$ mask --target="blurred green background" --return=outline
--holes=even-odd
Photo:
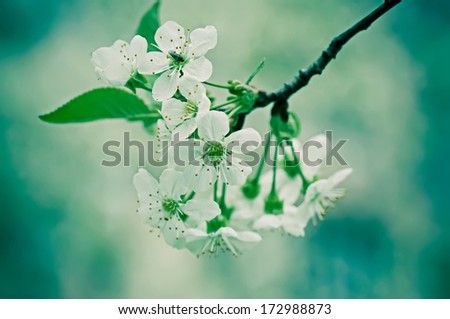
[[[238,258],[225,257],[197,259],[186,251],[177,251],[150,234],[135,213],[135,194],[131,181],[137,167],[102,168],[102,144],[109,139],[120,140],[125,129],[136,139],[147,138],[141,126],[120,121],[106,121],[87,124],[58,126],[40,122],[37,117],[88,89],[100,86],[90,63],[90,52],[119,38],[129,41],[143,12],[150,6],[151,1],[85,0],[3,0],[0,4],[0,62],[1,78],[0,143],[1,208],[0,223],[0,298],[361,298],[450,298],[449,168],[450,96],[449,89],[450,5],[448,1],[405,1],[352,41],[324,73],[292,99],[292,106],[302,118],[304,138],[332,129],[335,137],[350,139],[343,151],[346,160],[356,170],[346,184],[349,193],[318,227],[309,227],[305,239],[269,236],[254,250]],[[172,19],[192,28],[213,24],[219,30],[219,45],[209,56],[215,66],[213,81],[219,83],[236,78],[245,79],[264,56],[266,66],[253,83],[262,88],[274,90],[315,59],[332,38],[380,4],[381,0],[348,1],[272,0],[185,1],[165,0],[162,6],[162,21]],[[267,130],[268,109],[253,112],[247,123],[263,131]]]

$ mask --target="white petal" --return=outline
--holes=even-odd
[[[189,250],[194,254],[198,256],[207,251],[208,249],[206,248],[211,240],[211,237],[204,231],[197,229],[187,229],[184,238],[185,243],[185,247]]]
[[[162,193],[171,199],[176,200],[176,201],[180,200],[180,196],[186,193],[187,189],[186,185],[183,181],[183,173],[180,172],[173,169],[167,169],[163,171],[160,177],[160,188]]]
[[[353,169],[349,168],[345,168],[337,172],[327,179],[331,187],[335,187],[336,186],[342,182],[352,173]]]
[[[205,55],[208,51],[214,48],[217,44],[217,31],[215,27],[211,26],[208,26],[204,28],[199,28],[193,31],[190,36],[190,43],[188,47],[188,58],[199,57]]]
[[[119,54],[122,60],[122,61],[126,62],[131,63],[132,58],[130,46],[126,41],[120,40],[116,40],[118,41],[115,41],[111,48]]]
[[[308,217],[304,215],[300,215],[288,214],[284,213],[286,214],[281,215],[281,219],[283,227],[284,230],[288,233],[294,236],[299,237],[299,236],[303,237],[305,234],[304,229],[306,226],[309,219]]]
[[[257,219],[253,225],[253,228],[256,230],[268,231],[273,230],[280,228],[282,224],[281,221],[280,217],[275,215],[266,214]]]
[[[158,138],[160,142],[166,141],[170,142],[172,139],[172,133],[170,129],[167,126],[166,122],[163,120],[159,119],[157,122],[157,130],[158,130],[157,134],[157,138]]]
[[[200,99],[197,106],[198,106],[197,118],[198,117],[200,117],[204,115],[210,110],[211,102],[207,96],[205,95],[207,94],[203,94]]]
[[[186,41],[185,35],[184,28],[177,23],[173,21],[168,21],[159,27],[155,34],[155,41],[158,46],[162,51],[167,52],[173,51],[179,53],[184,49],[184,45]]]
[[[317,199],[317,194],[320,194],[321,191],[329,189],[329,183],[326,179],[322,179],[315,182],[308,186],[305,196],[305,198],[304,202],[311,202]]]
[[[148,45],[146,39],[139,35],[135,35],[137,36],[134,36],[130,44],[130,52],[133,59],[135,59],[136,66],[139,66],[140,63],[144,58],[147,52]]]
[[[182,221],[178,221],[178,218],[174,216],[166,222],[164,224],[162,229],[161,227],[161,232],[167,244],[175,248],[179,249],[184,247],[184,234],[186,230],[186,227]]]
[[[247,129],[240,130],[229,135],[225,140],[225,144],[228,150],[230,150],[234,153],[243,154],[256,150],[261,144],[261,136],[257,131],[252,128],[245,128]]]
[[[184,172],[184,176],[185,180],[189,183],[191,188],[195,191],[204,191],[213,186],[217,178],[217,174],[215,168],[213,167],[202,164],[197,165],[189,165]]]
[[[103,47],[98,49],[92,53],[91,61],[94,65],[95,66],[101,68],[99,69],[104,69],[113,64],[120,64],[122,60],[120,56],[116,51],[111,48],[107,47]]]
[[[281,169],[277,175],[277,184],[279,188],[278,192],[281,199],[283,199],[284,203],[290,205],[295,203],[299,197],[301,192],[302,186],[302,181],[299,175],[294,176],[293,178],[288,175]]]
[[[230,249],[233,254],[236,255],[240,254],[243,251],[249,250],[255,246],[255,245],[261,241],[261,237],[258,233],[247,231],[242,232],[235,232],[237,236],[229,234],[230,235],[223,234],[222,237],[224,241]],[[230,227],[226,227],[219,230],[225,229]]]
[[[177,99],[172,98],[167,100],[163,101],[161,111],[162,116],[167,123],[169,127],[173,128],[184,121],[186,110],[186,103],[181,101]]]
[[[149,209],[150,203],[153,197],[159,198],[159,193],[158,195],[159,187],[158,183],[155,178],[151,175],[146,170],[141,168],[133,177],[133,183],[137,192],[139,201],[139,207],[138,211],[143,217],[147,222],[148,217],[151,213]]]
[[[200,101],[202,96],[205,94],[206,90],[205,88],[198,80],[188,76],[184,76],[180,79],[179,84],[179,89],[181,93],[187,100],[191,101],[196,102],[196,104]]]
[[[213,71],[213,67],[211,62],[207,59],[203,57],[200,57],[200,58],[188,60],[190,61],[183,67],[183,71],[186,76],[189,76],[194,78],[201,82],[207,81],[211,76]]]
[[[302,168],[303,172],[308,179],[311,179],[318,175],[320,169],[323,165],[326,157],[326,149],[327,139],[324,133],[313,137],[303,144],[303,148],[301,148],[301,160]],[[296,148],[296,152],[300,150],[300,148]]]
[[[139,73],[152,75],[153,74],[157,74],[165,70],[169,67],[170,61],[164,53],[158,52],[149,52],[144,55],[144,58],[140,61],[138,69]]]
[[[179,71],[175,70],[169,70],[165,72],[156,80],[152,89],[152,93],[155,100],[159,101],[163,101],[169,99],[174,95],[177,90],[177,86],[180,75]]]
[[[242,232],[238,232],[238,239],[243,242],[249,243],[250,244],[255,243],[255,244],[262,240],[261,236],[258,234],[254,232],[248,231],[244,231]]]
[[[181,140],[185,140],[188,138],[193,134],[197,127],[197,123],[195,119],[191,118],[186,120],[177,126],[173,131],[173,135],[175,136],[177,135],[178,140],[183,141]]]
[[[199,118],[197,122],[198,126],[198,133],[201,138],[207,141],[219,141],[223,139],[225,135],[229,132],[229,119],[227,115],[223,112],[211,111],[206,114],[200,118]]]
[[[211,200],[203,200],[191,199],[186,204],[181,207],[184,213],[189,216],[187,222],[189,226],[194,227],[198,226],[201,222],[208,221],[218,216],[221,212],[219,205],[215,202]]]
[[[107,81],[113,85],[120,86],[124,85],[130,79],[131,75],[131,71],[129,65],[115,64],[106,68],[103,72],[104,77]]]
[[[176,165],[180,167],[186,167],[190,165],[201,165],[203,162],[201,156],[203,152],[203,142],[198,140],[190,139],[185,142],[174,145],[174,150],[173,157]]]
[[[252,170],[250,166],[248,166],[245,162],[240,159],[235,157],[236,158],[230,158],[223,162],[219,167],[219,174],[221,182],[222,182],[228,185],[243,185],[246,179],[250,174]],[[232,161],[230,166],[229,161]]]

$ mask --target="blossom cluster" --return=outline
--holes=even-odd
[[[276,141],[275,151],[264,146],[264,157],[272,152],[275,160],[271,168],[264,172],[264,159],[255,169],[245,162],[246,151],[259,151],[262,135],[252,128],[236,129],[233,124],[242,102],[239,98],[220,105],[213,105],[205,87],[213,71],[213,64],[204,56],[217,45],[217,30],[212,26],[193,30],[185,29],[174,21],[168,21],[158,28],[154,37],[154,43],[149,46],[146,39],[137,34],[129,44],[119,39],[111,47],[98,48],[91,57],[98,77],[113,86],[125,86],[132,81],[140,81],[142,76],[154,77],[153,87],[148,88],[154,100],[160,102],[160,119],[156,122],[158,143],[167,142],[168,147],[158,151],[170,153],[174,151],[173,143],[186,142],[191,146],[186,154],[178,154],[185,159],[183,166],[172,162],[159,176],[141,168],[134,177],[133,182],[138,194],[138,212],[153,233],[163,237],[167,244],[179,249],[185,248],[198,256],[205,254],[215,255],[223,251],[238,255],[257,244],[265,233],[274,231],[298,237],[305,235],[305,229],[309,222],[317,223],[345,192],[339,185],[352,171],[348,167],[327,178],[321,177],[320,166],[307,165],[300,154],[300,141],[282,139],[273,131],[269,136]],[[324,134],[312,138],[323,146],[326,142]],[[316,158],[323,159],[326,155],[322,147]]]

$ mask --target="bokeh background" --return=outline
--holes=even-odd
[[[2,0],[0,4],[0,68],[1,72],[0,147],[1,208],[0,223],[0,298],[378,298],[450,298],[450,247],[449,182],[450,84],[448,54],[450,46],[450,3],[444,0],[428,1],[405,1],[352,41],[320,77],[316,78],[290,102],[302,119],[304,138],[332,129],[335,137],[349,139],[342,153],[355,172],[346,183],[348,195],[318,227],[309,227],[305,239],[269,236],[255,249],[238,258],[226,257],[197,259],[186,251],[177,251],[150,234],[135,213],[135,193],[131,182],[137,163],[129,167],[106,168],[100,165],[103,159],[102,144],[109,139],[121,140],[125,129],[136,139],[146,139],[146,134],[141,126],[120,121],[108,121],[60,126],[43,123],[36,118],[88,89],[100,86],[90,63],[90,55],[97,47],[110,45],[118,38],[131,40],[141,15],[153,2],[140,0],[119,1],[115,0]],[[213,24],[219,29],[219,45],[209,56],[216,66],[212,81],[222,83],[229,79],[245,79],[264,56],[267,60],[265,67],[253,83],[261,88],[274,89],[293,77],[297,69],[312,62],[333,37],[380,4],[381,0],[348,1],[272,0],[185,1],[165,0],[162,6],[162,21],[172,19],[192,28]],[[268,109],[253,112],[247,124],[267,131]]]

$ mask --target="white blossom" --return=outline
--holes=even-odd
[[[240,190],[238,194],[235,190],[231,192],[229,198],[235,209],[231,218],[231,224],[237,228],[249,225],[253,229],[258,232],[273,231],[278,231],[289,234],[293,236],[304,236],[304,229],[306,225],[302,219],[298,218],[295,203],[302,187],[302,181],[298,176],[290,177],[281,170],[277,174],[278,193],[279,197],[283,202],[283,213],[277,215],[265,213],[264,200],[270,192],[272,177],[272,172],[268,172],[261,176],[260,180],[261,192],[255,199],[251,200],[246,198]]]
[[[190,229],[186,231],[185,240],[185,247],[193,253],[199,256],[207,254],[212,255],[217,255],[221,252],[229,252],[236,256],[240,255],[244,251],[252,248],[262,240],[261,236],[255,232],[247,231],[239,232],[230,227],[223,227],[212,233],[208,233],[204,230],[200,229]]]
[[[196,80],[187,76],[185,76],[179,80],[179,87],[181,95],[187,100],[183,101],[173,98],[163,101],[162,106],[161,113],[168,127],[174,134],[178,134],[177,139],[184,140],[190,136],[194,132],[197,127],[197,120],[209,111],[211,103],[206,94],[206,88]]]
[[[152,231],[158,231],[161,233],[168,244],[178,248],[182,247],[182,239],[188,227],[196,227],[201,223],[212,219],[220,214],[220,209],[217,203],[211,200],[205,199],[200,200],[192,199],[184,203],[181,196],[187,193],[188,190],[183,181],[182,173],[169,169],[164,170],[160,177],[159,183],[149,172],[141,168],[134,177],[133,181],[138,194],[139,204],[138,212],[145,220],[150,227]]]
[[[334,174],[327,179],[321,179],[311,184],[307,189],[304,201],[302,203],[298,208],[296,213],[300,219],[303,219],[307,223],[311,218],[316,224],[316,219],[322,220],[328,209],[334,207],[335,202],[345,195],[345,189],[336,187],[342,182],[352,173],[352,168],[347,168],[339,171]]]
[[[327,139],[324,134],[320,134],[310,138],[302,144],[298,139],[294,139],[291,141],[296,154],[293,154],[291,149],[285,149],[285,154],[280,156],[280,159],[284,159],[288,154],[288,158],[293,159],[295,155],[299,160],[301,169],[305,177],[309,180],[314,180],[318,175],[325,162],[327,153],[326,144],[327,146]]]
[[[233,133],[226,137],[230,129],[228,116],[225,113],[216,111],[211,111],[206,114],[197,120],[199,140],[194,140],[193,159],[184,159],[190,161],[184,173],[186,180],[190,182],[190,186],[196,191],[202,191],[213,185],[217,180],[221,183],[228,185],[242,185],[245,181],[246,177],[251,173],[251,167],[244,162],[241,157],[245,151],[252,151],[259,147],[261,140],[260,134],[255,130],[251,128],[244,129]]]
[[[207,81],[212,74],[212,65],[210,61],[204,57],[207,52],[215,47],[217,43],[217,30],[212,26],[197,29],[186,34],[184,28],[174,21],[167,21],[156,32],[155,37],[156,47],[162,52],[149,52],[143,62],[140,72],[144,74],[157,74],[162,73],[160,77],[155,81],[153,88],[153,96],[156,100],[161,101],[171,98],[175,93],[180,84],[180,79],[184,76],[189,76],[201,82]]]
[[[148,45],[146,39],[141,36],[137,35],[132,39],[130,44],[122,40],[118,40],[110,47],[101,47],[92,53],[91,61],[95,67],[95,70],[99,78],[108,83],[115,86],[122,86],[126,84],[128,80],[136,74],[140,70],[142,63],[145,59],[147,52]]]

